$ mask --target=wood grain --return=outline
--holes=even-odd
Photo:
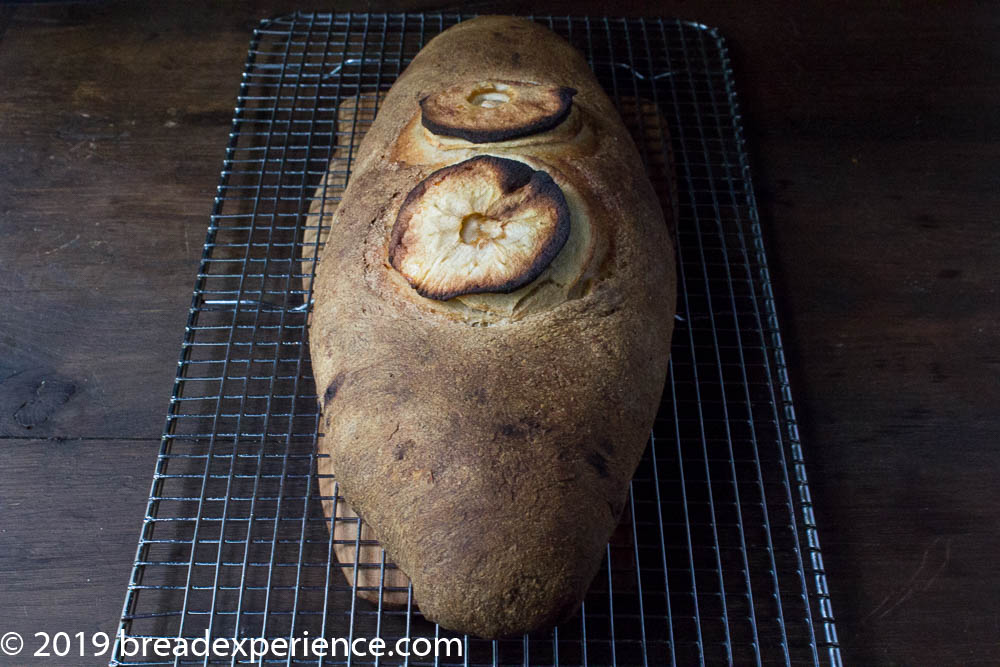
[[[115,634],[150,488],[151,472],[159,446],[157,442],[129,440],[27,440],[7,438],[0,447],[0,468],[3,472],[0,503],[0,628],[21,633],[32,651],[40,646],[33,633],[85,632],[87,637],[96,632]],[[67,657],[58,659],[60,665],[98,665],[96,658]],[[29,658],[23,664],[44,664],[44,658]]]
[[[718,26],[730,42],[771,264],[840,638],[849,664],[992,664],[1000,647],[1000,494],[997,483],[1000,381],[998,282],[1000,186],[1000,73],[995,66],[1000,15],[987,3],[773,3],[753,8],[696,0],[685,2],[619,2],[614,13],[674,15]],[[331,7],[310,2],[138,3],[9,5],[0,9],[0,438],[0,516],[1,628],[111,629],[120,608],[154,460],[249,33],[258,19],[290,10]],[[609,12],[598,2],[489,2],[492,11]],[[99,605],[83,583],[89,571],[104,573]],[[392,2],[370,9],[433,8],[434,3]],[[364,2],[343,2],[336,8],[365,10]]]

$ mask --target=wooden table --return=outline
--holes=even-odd
[[[740,9],[709,2],[619,3],[611,12],[680,16],[719,26],[731,42],[795,392],[840,639],[850,664],[994,664],[1000,655],[1000,442],[1000,354],[998,350],[1000,227],[1000,68],[1000,14],[987,4],[787,3]],[[431,9],[415,1],[368,7],[360,3],[139,3],[17,5],[0,8],[0,469],[0,632],[114,631],[131,567],[196,270],[250,31],[259,18],[295,9]],[[599,2],[505,3],[503,11],[606,12]],[[497,9],[483,1],[470,10]]]

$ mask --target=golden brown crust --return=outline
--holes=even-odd
[[[522,19],[486,17],[463,23],[433,39],[389,91],[379,116],[362,143],[351,181],[334,216],[333,229],[319,266],[310,339],[318,391],[324,398],[321,450],[328,454],[343,492],[412,582],[414,597],[424,615],[450,629],[494,638],[554,624],[575,611],[595,574],[626,500],[628,484],[643,451],[663,387],[672,323],[675,285],[671,251],[663,216],[628,133],[579,54],[547,30]],[[436,302],[419,296],[389,263],[391,228],[408,192],[437,168],[472,157],[467,153],[436,161],[446,151],[426,143],[405,148],[410,160],[393,160],[401,141],[426,141],[406,132],[418,111],[419,100],[455,81],[490,77],[571,86],[579,91],[572,106],[583,122],[580,131],[563,140],[509,145],[486,152],[523,162],[552,175],[581,224],[547,272],[511,295],[476,295],[486,306]],[[544,284],[560,264],[574,286],[547,291]],[[532,305],[517,317],[505,314],[514,297]]]
[[[340,495],[328,457],[318,457],[317,461],[318,479],[324,512],[331,520],[334,553],[346,582],[356,590],[358,597],[388,607],[401,607],[407,604],[409,597],[409,581],[406,575],[393,564],[384,558],[384,553],[371,527],[364,523]]]

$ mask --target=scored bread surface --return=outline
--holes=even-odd
[[[586,593],[625,505],[629,482],[645,446],[664,383],[675,300],[673,256],[663,215],[628,133],[580,55],[558,36],[526,20],[489,16],[464,22],[433,39],[418,55],[384,98],[376,119],[359,148],[349,184],[331,222],[332,229],[317,268],[309,343],[323,417],[319,444],[343,494],[413,584],[414,600],[425,616],[447,628],[488,638],[512,635],[555,624],[573,613]],[[423,297],[390,262],[391,233],[408,195],[435,171],[484,155],[517,161],[550,176],[564,194],[570,217],[569,238],[540,274],[513,291],[463,294],[446,300]],[[571,107],[558,124],[533,134],[483,144],[431,132],[421,122],[421,100],[454,85],[515,81],[576,90]],[[455,200],[473,195],[455,184]]]

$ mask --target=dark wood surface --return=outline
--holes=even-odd
[[[730,40],[782,322],[840,640],[848,664],[995,664],[1000,657],[1000,409],[1000,279],[1000,112],[1000,13],[988,3],[774,3],[766,7],[692,1],[659,3],[475,3],[471,10],[518,12],[670,14],[718,26]],[[146,3],[26,4],[0,7],[0,562],[0,632],[114,631],[127,583],[247,42],[257,19],[319,3]],[[337,9],[434,8],[417,2],[368,5],[344,2]]]

